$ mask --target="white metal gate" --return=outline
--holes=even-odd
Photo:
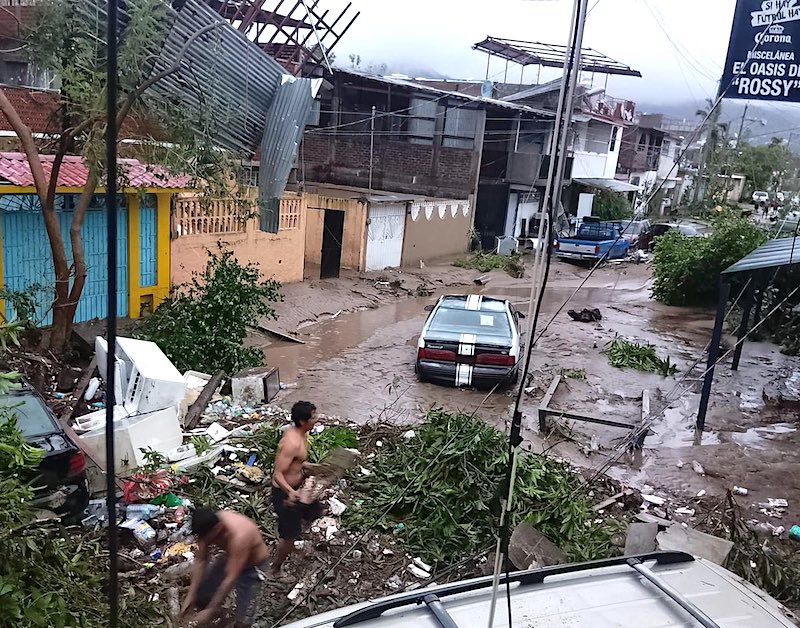
[[[400,266],[401,262],[406,210],[406,203],[382,203],[378,204],[370,204],[368,215],[369,219],[367,238],[366,263],[366,270],[368,271]]]

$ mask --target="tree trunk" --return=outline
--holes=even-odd
[[[69,301],[69,270],[64,243],[61,233],[55,208],[55,191],[60,168],[66,148],[65,142],[59,142],[59,150],[54,160],[49,177],[44,168],[30,128],[24,123],[16,110],[9,100],[4,90],[0,90],[0,109],[18,137],[28,161],[37,195],[40,202],[44,224],[50,246],[53,262],[55,279],[53,311],[53,327],[49,346],[57,351],[62,351],[66,341],[64,324],[65,308]]]
[[[86,212],[97,187],[98,175],[96,167],[92,165],[89,169],[86,183],[73,214],[70,227],[70,238],[73,260],[73,281],[69,293],[67,306],[64,311],[63,334],[65,342],[71,337],[75,313],[85,285],[87,270],[82,235],[82,227]],[[114,246],[117,244],[108,242],[108,246]]]

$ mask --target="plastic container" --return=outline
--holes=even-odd
[[[154,528],[145,521],[129,519],[121,524],[121,527],[131,530],[134,538],[142,549],[149,550],[155,543],[157,534]]]
[[[93,400],[96,396],[99,390],[101,384],[101,380],[97,377],[94,377],[89,380],[84,396],[84,401],[89,401]]]
[[[790,538],[796,541],[800,541],[800,525],[794,525],[790,528],[789,533],[789,538]]]
[[[189,443],[189,444],[182,445],[170,451],[167,455],[167,459],[171,462],[177,462],[196,456],[196,450],[193,444]]]
[[[127,506],[126,510],[126,516],[128,519],[141,520],[146,520],[164,512],[165,511],[164,507],[151,504],[135,504]]]

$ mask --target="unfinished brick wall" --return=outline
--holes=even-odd
[[[467,197],[474,189],[476,176],[473,170],[473,150],[444,147],[438,149],[438,158],[434,163],[434,146],[389,139],[380,136],[375,138],[372,159],[372,189],[437,197]],[[304,138],[301,154],[304,161],[306,179],[314,182],[367,188],[369,184],[370,152],[369,137],[357,137],[325,136],[308,132]]]

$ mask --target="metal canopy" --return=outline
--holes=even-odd
[[[609,190],[614,192],[625,193],[629,192],[640,191],[641,187],[625,182],[614,179],[592,178],[576,178],[572,180],[577,183],[591,187]]]
[[[724,275],[751,271],[760,269],[771,268],[796,264],[800,264],[800,237],[772,239],[723,271]]]
[[[516,63],[523,66],[532,65],[537,65],[549,67],[563,67],[565,58],[568,51],[566,46],[561,45],[500,38],[489,36],[485,39],[473,45],[473,49],[482,51]],[[641,73],[628,66],[590,48],[582,48],[581,57],[581,71],[604,74],[642,77]]]

